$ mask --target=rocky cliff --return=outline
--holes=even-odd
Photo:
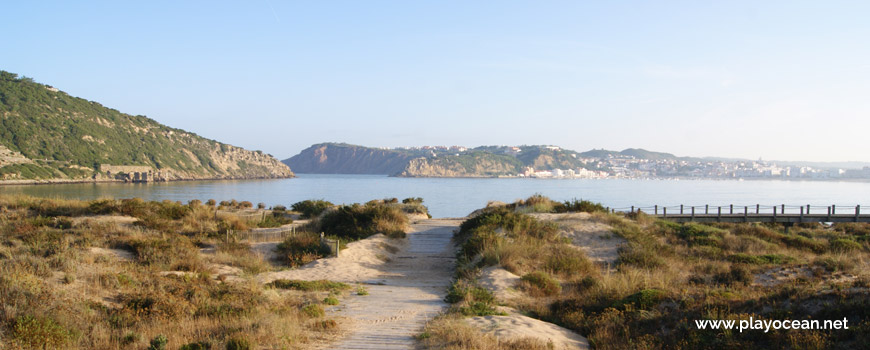
[[[515,175],[520,172],[523,164],[514,157],[481,152],[467,155],[452,155],[429,158],[418,158],[411,160],[397,176],[410,177],[492,177],[504,175]]]
[[[394,175],[404,170],[410,160],[414,158],[414,155],[394,150],[389,150],[344,144],[331,143],[315,144],[304,150],[299,154],[283,161],[286,164],[299,173],[342,174],[373,174]]]
[[[136,179],[153,180],[276,178],[293,177],[290,169],[272,156],[258,151],[251,151],[205,138],[183,130],[168,127],[144,116],[133,116],[103,106],[98,103],[71,96],[58,89],[0,70],[0,180],[28,181],[33,180],[130,180],[132,174],[101,172],[99,166],[137,166]]]
[[[523,172],[525,167],[532,167],[539,170],[583,168],[587,166],[578,157],[576,152],[551,146],[523,146],[519,147],[499,146],[483,146],[471,149],[456,146],[448,147],[425,147],[385,149],[335,143],[323,143],[311,146],[295,156],[283,161],[296,171],[302,173],[347,174],[380,174],[405,177],[493,177],[518,174]]]

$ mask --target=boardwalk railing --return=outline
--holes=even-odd
[[[664,219],[680,222],[696,221],[701,222],[769,222],[790,224],[808,222],[870,222],[870,213],[862,213],[861,205],[851,206],[819,206],[805,205],[799,206],[780,204],[782,205],[763,205],[757,204],[750,206],[737,206],[733,205],[721,206],[704,205],[700,206],[661,206],[643,207],[615,208],[611,211],[617,211],[633,213],[640,211]]]

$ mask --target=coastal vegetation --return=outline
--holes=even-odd
[[[680,224],[640,214],[609,214],[592,204],[571,205],[573,211],[583,207],[592,223],[609,227],[612,234],[624,241],[612,263],[593,262],[580,247],[563,237],[561,223],[566,214],[536,214],[557,212],[558,203],[535,196],[512,204],[490,206],[464,222],[456,236],[460,246],[456,279],[446,300],[453,305],[449,314],[429,324],[422,344],[430,348],[465,348],[461,345],[480,341],[480,335],[461,321],[463,317],[497,314],[506,308],[571,329],[588,338],[591,347],[598,349],[796,348],[807,349],[854,348],[870,341],[870,269],[870,225],[858,223],[832,225],[803,224],[788,231],[776,224]],[[849,329],[831,330],[699,330],[694,320],[749,320],[759,320],[848,320]],[[495,265],[519,276],[516,299],[499,300],[477,280],[481,270]]]
[[[357,203],[337,206],[325,200],[303,200],[292,205],[293,210],[299,212],[302,217],[311,219],[309,223],[301,227],[297,234],[286,238],[277,248],[280,261],[291,266],[300,266],[327,256],[331,253],[330,249],[321,243],[321,233],[327,238],[338,241],[342,245],[381,233],[393,238],[404,238],[409,222],[409,214],[428,215],[428,210],[423,203],[423,198],[406,198],[400,202],[395,197],[381,200],[374,200],[361,204]]]
[[[290,169],[271,156],[258,151],[250,151],[204,138],[192,133],[166,126],[144,116],[128,115],[95,102],[71,96],[50,86],[37,83],[31,79],[0,70],[0,180],[68,179],[77,180],[89,179],[100,172],[100,164],[141,166],[150,167],[155,173],[161,171],[170,179],[213,178],[256,178],[289,177],[293,175]]]
[[[306,348],[307,344],[338,331],[335,322],[323,316],[321,302],[334,303],[349,286],[326,281],[301,282],[277,281],[270,286],[253,283],[250,276],[277,268],[252,251],[251,246],[234,238],[227,228],[255,227],[262,216],[247,221],[244,216],[218,215],[215,201],[182,203],[169,201],[156,202],[137,199],[84,201],[11,196],[2,196],[0,200],[0,343],[12,349],[79,348],[232,349],[279,348]],[[324,288],[331,290],[326,298],[320,290]],[[238,201],[239,208],[251,207]],[[226,270],[237,270],[227,277]]]

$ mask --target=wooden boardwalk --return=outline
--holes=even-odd
[[[637,211],[641,211],[659,218],[679,222],[727,222],[732,223],[753,222],[779,223],[790,225],[797,223],[828,222],[836,223],[853,222],[870,222],[870,214],[862,214],[860,205],[852,207],[822,206],[789,206],[785,205],[773,206],[719,206],[713,207],[708,205],[700,206],[689,206],[682,205],[669,207],[657,206],[644,208],[632,206],[628,212],[633,213]]]

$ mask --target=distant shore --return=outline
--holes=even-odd
[[[285,179],[296,178],[295,174],[290,176],[268,177],[245,177],[223,178],[218,177],[200,178],[196,178],[174,179],[162,181],[137,182],[109,179],[62,179],[18,180],[0,180],[0,186],[18,186],[41,185],[70,184],[106,184],[110,183],[125,184],[150,184],[170,182],[199,181],[241,180],[254,180],[277,179]]]

